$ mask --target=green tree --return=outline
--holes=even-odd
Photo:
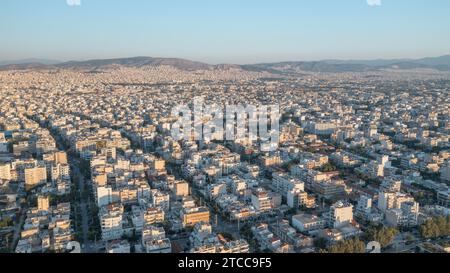
[[[328,242],[325,238],[318,238],[314,240],[314,246],[321,249],[326,249]]]
[[[322,168],[322,170],[325,172],[332,172],[337,170],[337,169],[333,164],[329,163],[325,164]]]
[[[356,238],[349,240],[343,241],[337,244],[330,247],[329,249],[329,253],[365,253],[366,249],[366,246],[364,242]]]
[[[436,219],[436,224],[439,230],[439,234],[442,236],[444,236],[447,232],[446,233],[447,227],[447,219],[444,217],[440,217]]]
[[[13,224],[13,222],[11,218],[7,216],[7,217],[2,218],[2,220],[0,222],[0,228],[4,228],[11,227]]]
[[[450,216],[446,217],[442,217],[434,218],[427,220],[424,224],[420,226],[419,230],[421,234],[422,237],[428,239],[432,239],[441,237],[446,236],[450,236]]]
[[[410,234],[409,233],[406,237],[407,244],[411,244],[415,239],[416,238],[412,235]]]
[[[447,222],[446,225],[446,234],[449,235],[450,235],[450,214],[448,217],[447,215],[446,222]]]
[[[368,241],[376,241],[380,243],[383,248],[384,248],[392,244],[393,241],[398,233],[398,230],[394,228],[382,227],[371,227],[373,228],[369,228],[366,232],[366,237]]]

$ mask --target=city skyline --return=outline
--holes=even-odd
[[[231,63],[242,64],[285,61],[306,61],[330,59],[390,59],[417,58],[446,55],[450,46],[450,38],[445,34],[450,25],[445,12],[450,5],[447,1],[436,1],[432,4],[425,1],[388,1],[356,0],[339,2],[335,1],[293,1],[285,0],[282,4],[271,1],[247,1],[243,3],[232,1],[208,3],[202,0],[187,4],[182,1],[155,1],[137,2],[111,1],[106,5],[101,1],[89,0],[79,1],[53,0],[35,2],[6,0],[0,3],[0,30],[6,42],[0,45],[0,60],[5,61],[35,58],[61,61],[118,58],[137,56],[176,57],[214,64],[221,63]]]

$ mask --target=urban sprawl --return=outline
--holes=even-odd
[[[267,72],[246,71],[232,67],[189,71],[166,66],[144,68],[116,67],[101,70],[63,69],[0,70],[0,248],[2,252],[31,253],[71,252],[72,241],[79,242],[82,252],[93,253],[263,253],[372,252],[366,245],[373,240],[380,243],[382,252],[450,252],[450,74],[402,70],[350,73],[304,73],[280,75]],[[279,145],[276,150],[262,151],[260,141],[243,136],[232,141],[174,139],[170,130],[179,117],[172,116],[172,109],[178,105],[191,105],[199,97],[207,104],[228,105],[278,105],[280,109]],[[206,123],[214,117],[205,115],[197,122]],[[247,117],[249,122],[258,117],[256,113]]]

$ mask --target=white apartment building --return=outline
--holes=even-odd
[[[227,194],[227,185],[224,183],[220,183],[218,184],[211,184],[207,185],[206,190],[207,195],[210,200],[214,199],[222,195]]]
[[[52,181],[55,181],[63,178],[67,178],[70,177],[70,169],[69,165],[61,164],[51,165],[51,177]]]
[[[115,241],[108,244],[106,248],[106,252],[112,254],[125,254],[130,253],[130,245],[128,241],[124,240],[125,241]]]
[[[201,246],[206,238],[210,237],[212,234],[212,228],[211,224],[202,222],[203,223],[197,223],[194,227],[194,229],[189,238],[192,246],[195,247]]]
[[[304,214],[300,214],[292,217],[292,226],[296,229],[301,232],[310,232],[322,229],[324,228],[326,224],[325,220],[315,215]]]
[[[403,226],[409,227],[416,226],[418,223],[419,207],[419,203],[415,202],[405,202],[401,204],[401,208],[397,210],[397,208],[386,211],[385,216],[386,221],[387,225],[394,227]]]
[[[414,198],[408,195],[396,192],[383,192],[383,191],[379,193],[378,202],[378,207],[381,211],[385,212],[386,210],[393,209],[400,209],[402,203],[405,202],[414,201]]]
[[[310,207],[310,198],[309,198],[307,193],[306,192],[299,189],[293,189],[287,193],[287,205],[291,208],[298,208],[302,206]]]
[[[170,208],[170,195],[162,192],[162,191],[156,189],[152,189],[151,192],[151,197],[152,205],[156,207],[161,207],[164,211],[168,211]]]
[[[117,240],[121,238],[124,232],[123,227],[123,206],[118,204],[111,205],[105,206],[101,208],[99,214],[102,233],[102,238],[104,241]]]
[[[141,237],[142,246],[146,253],[170,253],[172,252],[170,239],[166,238],[164,229],[162,227],[158,227],[151,225],[144,225],[142,233],[142,239]]]
[[[264,189],[260,188],[256,189],[252,192],[251,200],[252,204],[255,208],[257,211],[262,212],[267,211],[272,209],[271,202],[271,201],[268,194]]]
[[[197,246],[193,247],[190,251],[190,253],[194,253],[198,254],[203,253],[213,253],[224,254],[235,253],[233,254],[240,253],[249,253],[249,245],[246,240],[240,239],[242,240],[238,240],[227,242],[223,244],[218,242],[206,243],[199,246]]]
[[[96,193],[97,199],[97,203],[98,207],[100,207],[105,206],[110,204],[113,202],[112,193],[112,189],[109,185],[108,187],[97,187],[97,195]]]
[[[166,238],[162,239],[161,239],[149,241],[145,242],[145,247],[146,253],[152,253],[156,254],[157,253],[171,253],[172,251],[172,249],[170,239]]]
[[[400,180],[390,179],[384,179],[380,187],[383,191],[392,192],[400,192],[401,190],[402,183]]]
[[[298,189],[299,190],[304,191],[305,187],[305,186],[304,182],[303,182],[298,179],[293,177],[286,173],[282,173],[278,172],[273,174],[272,183],[273,188],[275,192],[280,193],[283,197],[287,198],[288,192],[294,189]]]
[[[328,217],[328,225],[333,228],[339,228],[345,226],[349,224],[353,221],[353,207],[351,204],[341,201],[340,201],[331,206],[330,209]]]
[[[151,224],[160,223],[164,222],[165,218],[165,214],[163,210],[161,208],[157,207],[151,207],[153,208],[148,208],[144,213],[143,215],[144,219],[144,225],[147,224]]]
[[[370,214],[372,209],[372,198],[366,195],[361,195],[358,202],[357,206],[356,211],[359,215],[365,215],[363,216]]]
[[[236,194],[240,193],[241,192],[246,190],[247,189],[247,185],[246,181],[239,179],[233,179],[231,183],[231,188],[233,193]]]

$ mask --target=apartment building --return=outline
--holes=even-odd
[[[303,182],[298,179],[293,177],[286,173],[282,173],[278,172],[273,174],[272,183],[272,184],[274,191],[280,193],[284,198],[288,198],[287,197],[288,192],[294,189],[297,189],[301,191],[304,191],[305,187],[304,182]]]
[[[353,205],[350,204],[342,201],[339,201],[330,207],[330,210],[328,214],[327,224],[331,227],[336,229],[344,226],[349,224],[353,222]]]
[[[251,202],[255,209],[260,212],[264,212],[272,209],[271,201],[267,191],[262,188],[258,188],[252,191]]]
[[[29,190],[41,184],[43,184],[47,182],[47,172],[46,167],[36,167],[32,168],[26,168],[24,172],[26,189]]]
[[[327,221],[324,219],[315,215],[305,214],[300,214],[298,215],[294,215],[292,218],[292,226],[299,231],[304,233],[308,233],[322,229],[326,226]]]
[[[123,214],[124,210],[122,205],[118,204],[111,204],[101,208],[99,212],[100,224],[101,224],[102,238],[105,241],[116,240],[121,238],[124,233],[123,226]]]
[[[0,163],[0,179],[6,180],[10,181],[12,177],[11,174],[11,164],[9,163]]]
[[[183,227],[190,227],[195,226],[195,224],[203,222],[208,223],[210,222],[210,213],[208,208],[206,207],[194,207],[192,208],[185,208],[181,211],[181,215],[182,223]]]

